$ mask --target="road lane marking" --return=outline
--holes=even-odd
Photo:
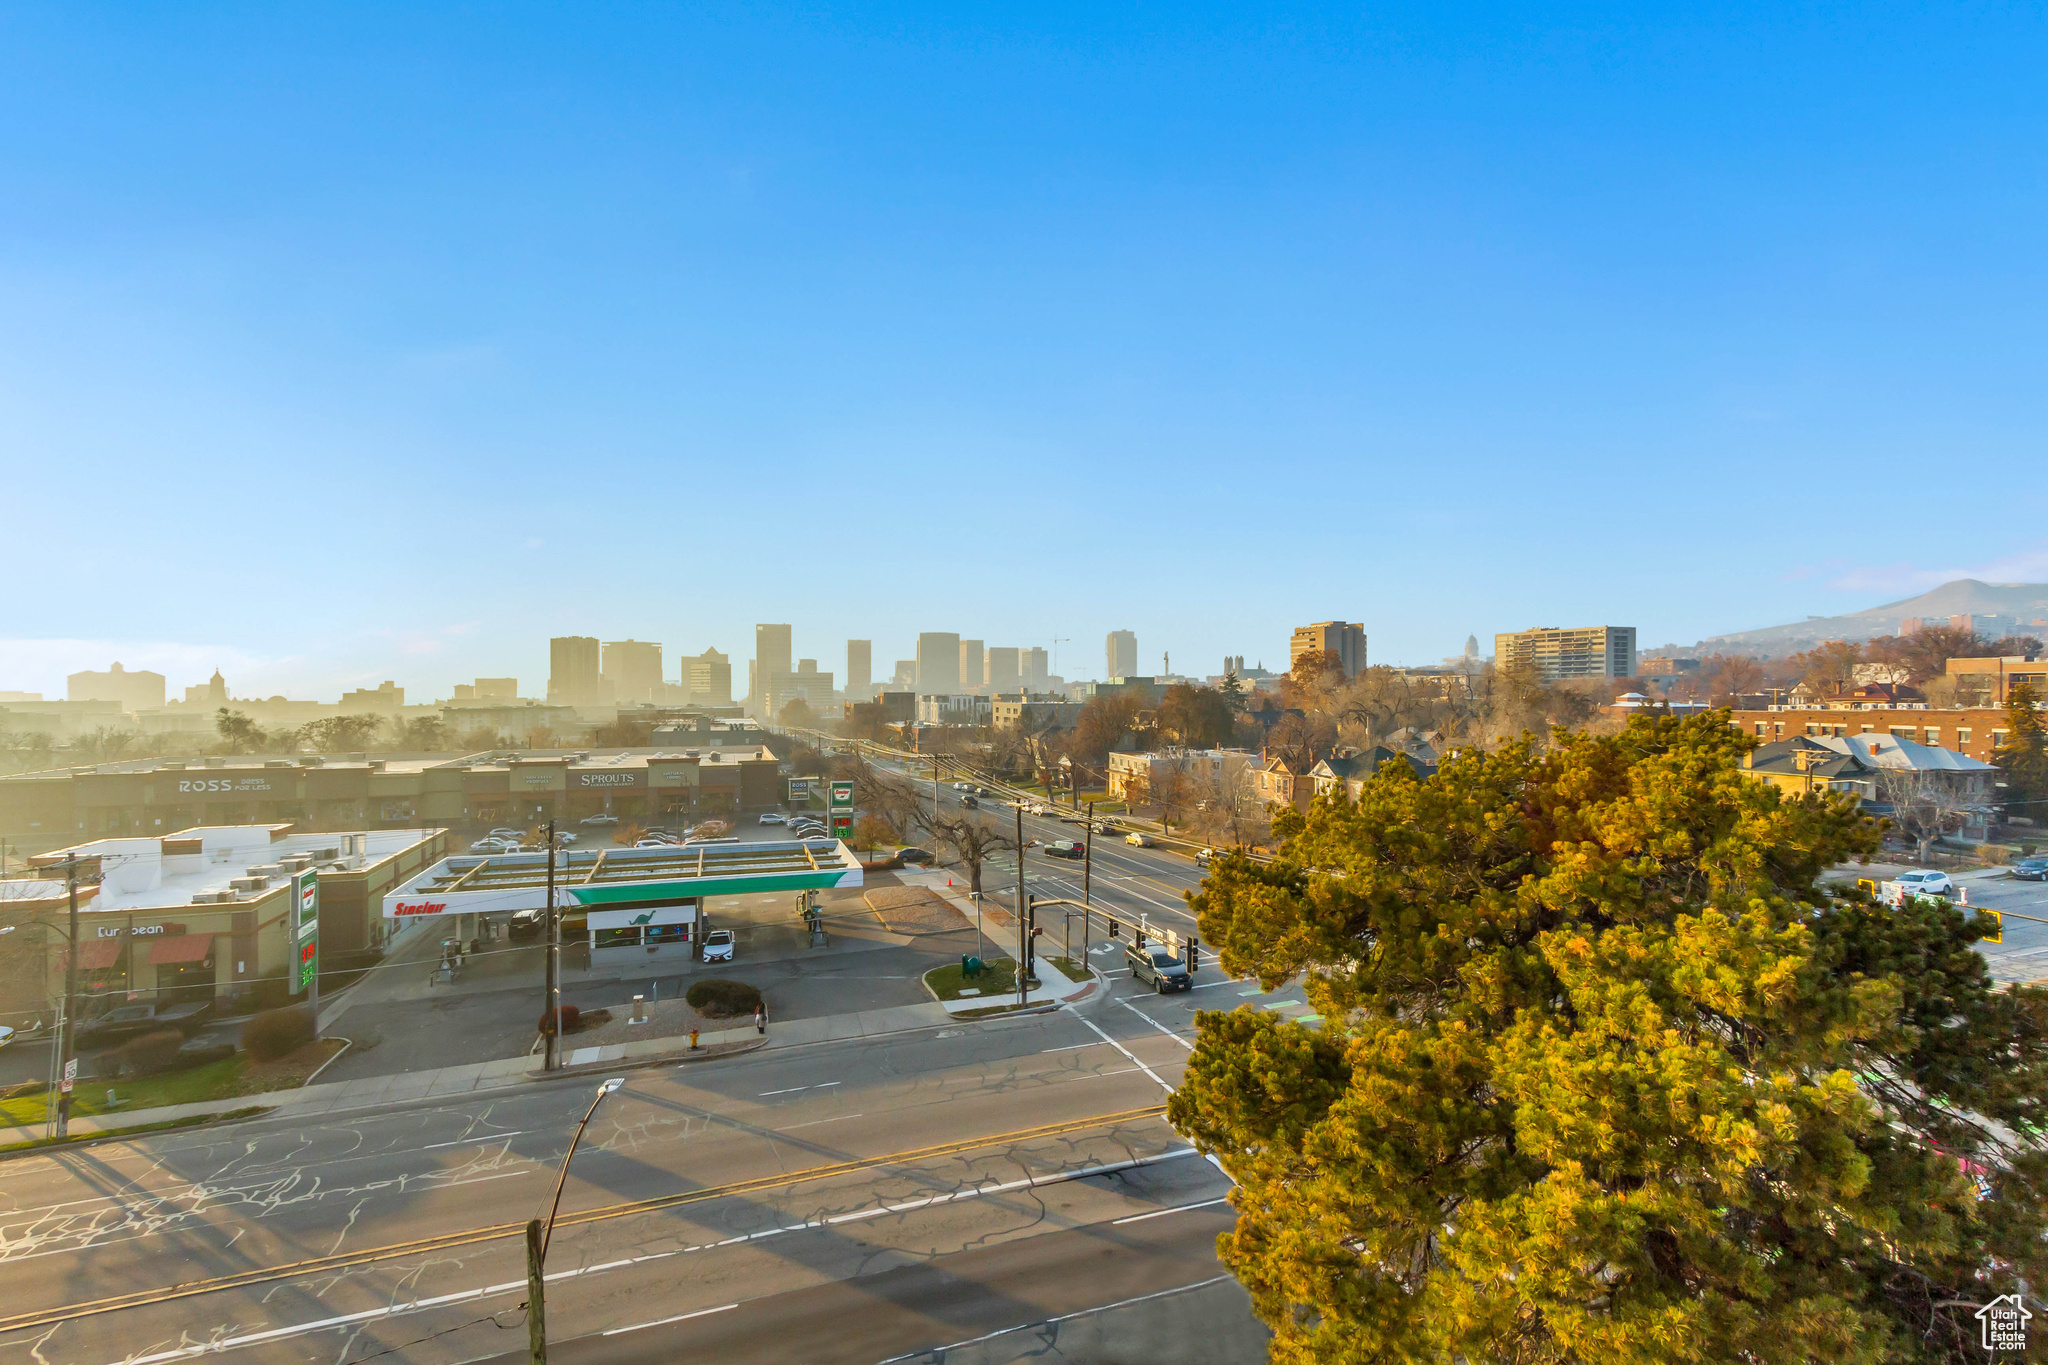
[[[830,1117],[778,1128],[771,1130],[777,1132],[786,1132],[808,1127],[855,1118],[864,1117],[859,1113],[854,1113]]]
[[[1194,1045],[1176,1032],[1161,1024],[1125,1000],[1118,1000],[1119,1004],[1186,1049],[1192,1051]]]
[[[1116,1049],[1171,1095],[1173,1088],[1127,1049],[1106,1034],[1091,1019],[1077,1015],[1081,1022]]]
[[[1112,1220],[1112,1225],[1122,1225],[1187,1211],[1228,1203],[1228,1196],[1215,1199],[1145,1213]]]
[[[154,1290],[140,1291],[57,1308],[37,1310],[0,1319],[0,1333],[34,1328],[125,1309],[185,1299],[211,1293],[524,1235],[526,1222],[519,1221],[249,1270]],[[1002,1145],[1162,1116],[1166,1106],[1159,1104],[870,1157],[823,1165],[674,1194],[612,1204],[562,1215],[555,1221],[558,1227],[609,1220],[834,1177],[880,1166],[932,1159]],[[528,1173],[521,1171],[481,1179],[493,1179]]]
[[[635,1331],[654,1326],[678,1322],[734,1309],[739,1304],[733,1303],[717,1307],[704,1309],[630,1326],[605,1330],[601,1335],[617,1335]]]
[[[1070,1050],[1076,1050],[1090,1048],[1103,1045],[1101,1042],[1097,1041],[1044,1049],[1040,1055]]]
[[[1032,1323],[1021,1324],[965,1340],[911,1352],[884,1360],[878,1365],[892,1365],[921,1358],[942,1359],[951,1351],[1009,1334],[1062,1322],[1151,1300],[1192,1291],[1232,1279],[1231,1275],[1225,1274],[1202,1281],[1134,1297]]]
[[[840,1082],[830,1082],[813,1085],[788,1088],[759,1093],[758,1097],[767,1097],[794,1093],[813,1088],[828,1088],[840,1085]]]

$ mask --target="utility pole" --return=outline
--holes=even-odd
[[[1093,809],[1095,802],[1091,800],[1087,805],[1087,820],[1084,847],[1084,877],[1083,894],[1084,924],[1082,965],[1086,966],[1089,952],[1089,917],[1092,904],[1091,895],[1092,873],[1092,844],[1095,828]]]
[[[1019,1004],[1025,1003],[1028,996],[1028,967],[1029,929],[1027,923],[1025,880],[1025,844],[1022,825],[1022,804],[1014,807],[1016,836],[1017,876],[1015,906],[1019,936],[1017,961]]]
[[[69,1100],[75,1073],[74,1048],[76,1031],[77,985],[80,953],[76,861],[76,852],[66,854],[66,872],[68,899],[69,933],[64,1010],[60,1028],[61,1039],[60,1054],[60,1097],[57,1102],[56,1136],[61,1140],[68,1134]]]
[[[624,1078],[609,1078],[601,1083],[589,1109],[575,1130],[563,1158],[549,1211],[545,1219],[536,1218],[528,1221],[525,1235],[528,1282],[528,1309],[530,1365],[546,1365],[546,1339],[544,1293],[544,1262],[571,1158],[582,1135],[602,1100],[622,1087]]]
[[[544,1016],[548,1023],[545,1038],[544,1070],[551,1071],[558,1067],[558,1044],[561,1021],[559,1009],[559,928],[556,911],[556,844],[555,821],[548,822],[548,853],[545,920],[548,934],[546,951]]]

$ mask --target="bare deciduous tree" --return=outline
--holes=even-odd
[[[943,815],[925,821],[938,842],[951,851],[968,872],[970,892],[981,894],[983,869],[986,859],[995,852],[1015,848],[1015,843],[992,820],[970,813]]]
[[[1936,839],[1961,828],[1967,816],[1982,804],[1982,795],[1972,784],[1956,780],[1957,774],[1900,769],[1880,769],[1878,776],[1879,797],[1892,805],[1895,825],[1915,842],[1915,858],[1925,861]]]

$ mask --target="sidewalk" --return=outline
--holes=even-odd
[[[600,1047],[566,1048],[561,1071],[543,1073],[538,1054],[466,1065],[122,1113],[101,1118],[75,1117],[69,1125],[73,1136],[115,1134],[141,1127],[262,1107],[268,1117],[315,1119],[355,1110],[497,1090],[603,1068],[734,1055],[739,1052],[878,1036],[947,1022],[951,1015],[937,1002],[771,1023],[764,1039],[749,1022],[700,1036],[700,1050],[692,1054],[686,1037],[665,1037]],[[45,1125],[0,1128],[0,1148],[43,1138]]]
[[[953,879],[943,872],[907,872],[899,873],[907,885],[923,885],[955,908],[992,944],[991,955],[1015,959],[1015,912],[988,903],[986,897],[980,906],[970,900],[964,888],[953,884]],[[1087,981],[1075,982],[1040,954],[1036,959],[1036,970],[1042,985],[1029,991],[1022,1004],[1051,1004],[1079,998],[1093,990],[1099,982],[1093,976]],[[939,1002],[951,1015],[1019,1003],[1012,993]]]

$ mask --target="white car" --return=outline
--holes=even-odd
[[[952,784],[951,789],[957,792],[968,792],[973,790],[972,784],[964,781],[957,781]]]
[[[488,831],[489,837],[503,839],[509,839],[516,842],[524,838],[524,831],[505,827],[498,827]]]
[[[1906,897],[1918,895],[1948,897],[1954,894],[1954,885],[1947,873],[1936,870],[1917,870],[1901,874],[1898,878],[1883,883],[1880,889],[1882,897],[1897,905]]]
[[[651,848],[670,848],[678,846],[672,840],[651,838],[646,838],[637,841],[633,847],[642,849]]]
[[[764,812],[758,818],[758,823],[765,826],[787,824],[786,816],[776,812]]]
[[[11,1027],[0,1025],[0,1048],[4,1048],[14,1039],[16,1031]]]
[[[1126,836],[1125,841],[1128,845],[1140,847],[1153,847],[1155,842],[1152,836],[1143,832],[1132,832]]]
[[[606,814],[599,814],[582,819],[579,823],[587,827],[608,826],[616,826],[619,822],[618,817]]]
[[[473,842],[470,848],[470,852],[483,854],[507,852],[510,846],[505,840],[493,837],[486,837]]]
[[[733,960],[735,940],[733,931],[728,929],[712,929],[705,936],[703,944],[702,960],[706,962],[729,962]]]
[[[561,846],[568,846],[573,845],[577,842],[578,836],[573,833],[565,832],[560,832],[555,836]]]

